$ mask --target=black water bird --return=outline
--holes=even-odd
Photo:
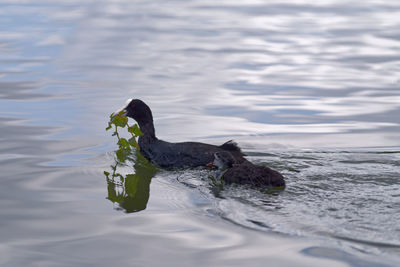
[[[233,183],[240,184],[247,184],[258,187],[285,187],[285,182],[284,177],[278,172],[269,168],[270,167],[256,165],[247,160],[241,161],[236,161],[236,159],[230,152],[226,151],[216,152],[215,151],[213,165],[217,166],[219,170],[218,173],[218,178],[220,178],[225,182],[229,184]]]
[[[127,106],[123,108],[124,112],[124,115],[134,119],[138,124],[140,129],[144,135],[139,137],[138,143],[139,145],[141,154],[153,163],[163,168],[171,169],[188,167],[205,166],[214,160],[214,153],[228,151],[234,157],[236,162],[241,162],[245,161],[244,155],[236,143],[229,141],[219,146],[196,142],[188,142],[172,143],[161,140],[156,137],[151,109],[142,101],[138,99],[131,100],[128,100]]]

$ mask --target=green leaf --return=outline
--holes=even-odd
[[[133,131],[132,129],[134,135],[137,136],[142,136],[144,135],[136,123],[133,127]]]
[[[118,160],[121,162],[125,162],[126,158],[126,154],[123,149],[120,149],[116,151],[116,155]]]
[[[105,171],[104,170],[104,175],[108,178],[110,174],[109,172]]]
[[[107,131],[112,128],[111,124],[109,123],[108,127],[106,128],[106,132]]]
[[[128,122],[128,118],[126,116],[120,115],[119,114],[115,116],[112,119],[112,123],[116,125],[117,126],[124,128],[127,124]]]
[[[130,149],[130,143],[124,138],[120,138],[117,144],[118,144],[120,148],[123,148],[131,150]]]
[[[131,146],[134,147],[138,147],[137,141],[136,141],[135,137],[131,137],[128,141]]]

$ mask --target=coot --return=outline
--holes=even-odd
[[[197,142],[188,142],[172,143],[161,140],[156,137],[151,109],[142,101],[138,99],[128,100],[127,106],[123,109],[125,115],[135,120],[138,124],[140,129],[144,135],[139,137],[138,143],[139,145],[141,154],[153,163],[163,168],[181,168],[188,167],[205,166],[214,160],[214,153],[218,152],[229,151],[238,163],[245,161],[244,155],[236,143],[229,141],[220,146],[213,145]]]
[[[254,165],[254,164],[247,160],[239,162],[235,160],[237,159],[229,152],[225,151],[214,153],[214,158],[213,165],[218,167],[220,172],[219,176],[225,183],[247,184],[259,187],[264,187],[268,186],[277,187],[284,187],[285,185],[284,177],[280,173],[265,166]]]

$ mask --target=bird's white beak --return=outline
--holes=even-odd
[[[125,116],[127,115],[127,111],[126,109],[127,105],[131,102],[132,99],[128,99],[123,107],[112,113],[113,115],[114,116],[121,113],[122,112],[123,112],[122,115]]]

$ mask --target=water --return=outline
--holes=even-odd
[[[399,89],[400,5],[397,1],[346,1],[334,0],[315,3],[304,1],[125,1],[2,1],[0,5],[0,162],[1,169],[0,210],[0,266],[76,266],[122,264],[141,266],[157,265],[214,266],[262,266],[266,264],[286,266],[397,266],[400,262],[400,137],[400,93]],[[282,172],[286,178],[287,188],[281,192],[265,192],[243,186],[216,186],[209,179],[210,171],[198,169],[171,172],[157,169],[133,155],[133,162],[115,168],[125,179],[106,177],[104,171],[112,173],[115,160],[116,141],[105,129],[109,114],[122,105],[127,98],[141,98],[154,110],[157,137],[171,141],[191,140],[219,144],[234,138],[254,163],[267,165]]]

